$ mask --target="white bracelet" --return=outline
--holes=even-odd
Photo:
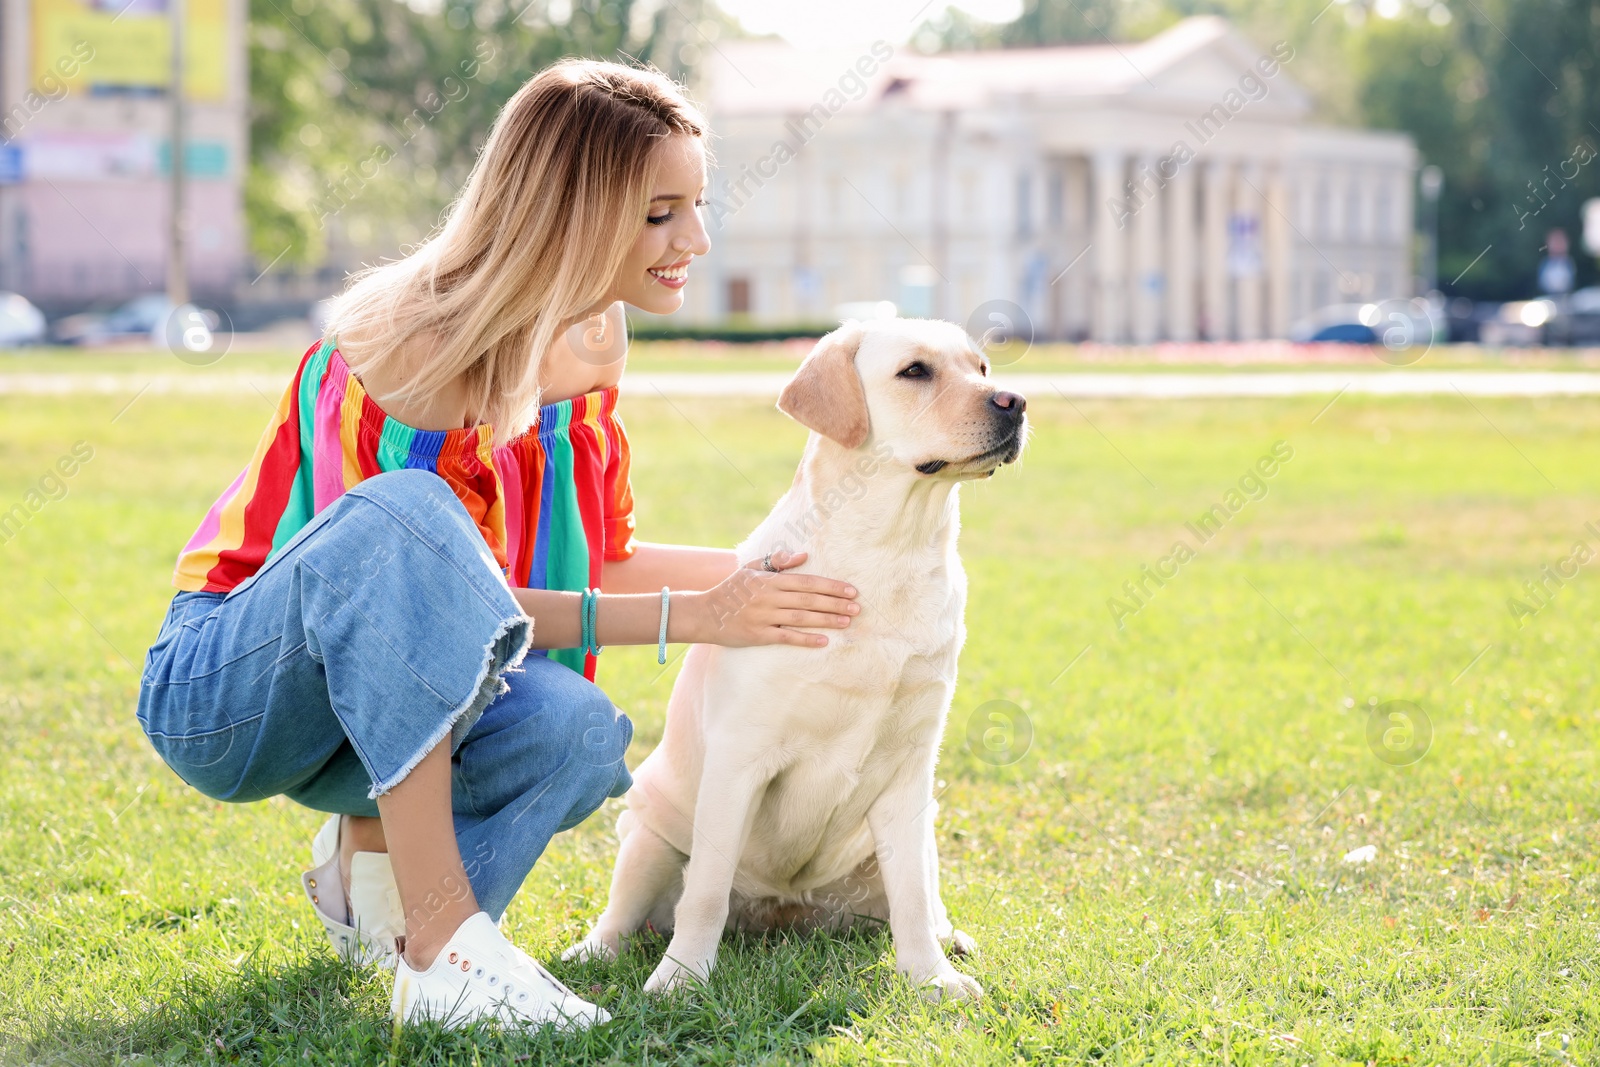
[[[669,607],[669,587],[663,586],[661,593],[661,604],[658,643],[658,664],[666,665],[666,648]]]

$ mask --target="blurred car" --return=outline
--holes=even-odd
[[[1465,297],[1455,297],[1448,302],[1446,314],[1447,340],[1452,343],[1476,343],[1480,341],[1480,333],[1483,323],[1492,319],[1498,314],[1500,304],[1493,302],[1475,301]]]
[[[131,341],[161,342],[161,333],[173,309],[172,303],[164,293],[146,293],[106,312],[88,312],[63,318],[56,323],[53,333],[56,340],[66,344],[91,345]]]
[[[20,294],[9,292],[0,292],[0,347],[17,347],[39,343],[45,340],[47,332],[45,316],[38,308]]]
[[[1555,311],[1545,326],[1545,343],[1550,345],[1579,346],[1600,345],[1600,287],[1592,287],[1574,291],[1565,299],[1557,302]]]
[[[1503,303],[1494,316],[1484,321],[1479,328],[1479,343],[1489,347],[1514,347],[1542,345],[1546,343],[1546,326],[1556,314],[1556,302],[1549,299],[1524,300]]]
[[[1436,314],[1421,299],[1394,299],[1375,303],[1334,305],[1314,312],[1290,331],[1290,340],[1299,343],[1337,343],[1386,346],[1395,349],[1429,344],[1444,337],[1443,315]]]

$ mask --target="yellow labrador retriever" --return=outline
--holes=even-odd
[[[947,961],[941,944],[959,955],[972,951],[972,940],[952,927],[939,892],[933,798],[935,764],[964,636],[965,578],[957,551],[959,481],[989,476],[1019,455],[1026,431],[1024,398],[994,386],[985,356],[959,327],[935,320],[894,320],[847,324],[821,339],[781,394],[779,408],[812,430],[794,485],[738,551],[742,560],[781,550],[809,552],[802,569],[855,584],[863,612],[824,648],[693,646],[670,697],[663,741],[638,768],[617,828],[621,841],[607,906],[584,941],[568,950],[566,958],[616,958],[621,938],[649,924],[673,937],[645,989],[661,993],[709,976],[724,929],[844,928],[860,918],[889,922],[899,969],[934,998],[979,998],[982,987]]]

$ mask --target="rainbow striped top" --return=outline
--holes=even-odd
[[[387,416],[350,371],[330,337],[308,348],[246,466],[213,505],[178,557],[172,583],[178,590],[228,592],[256,572],[325,506],[363,479],[383,471],[418,468],[434,471],[450,485],[478,526],[510,586],[570,590],[600,586],[602,562],[630,558],[635,548],[628,440],[616,411],[617,386],[541,407],[536,426],[503,446],[493,448],[490,425],[441,431],[418,430]],[[596,661],[575,649],[550,650],[550,657],[593,679]]]

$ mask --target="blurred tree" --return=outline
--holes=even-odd
[[[1509,255],[1488,277],[1523,296],[1531,292],[1537,260],[1543,257],[1547,233],[1554,228],[1565,228],[1577,250],[1583,200],[1600,195],[1600,74],[1595,62],[1600,50],[1600,2],[1579,0],[1501,0],[1504,21],[1498,27],[1474,28],[1494,50],[1487,95],[1482,103],[1496,130],[1495,150],[1484,152],[1495,192],[1504,198],[1488,201],[1484,214],[1499,221],[1485,237],[1503,234]],[[1578,285],[1593,284],[1600,276],[1593,256],[1578,254]],[[1472,25],[1485,13],[1472,11]]]
[[[1038,45],[1096,41],[1118,31],[1119,9],[1124,6],[1116,0],[1024,0],[1023,10],[1017,19],[1001,29],[1000,39],[1005,46]]]
[[[1125,31],[1123,7],[1127,6],[1118,0],[1024,0],[1022,12],[1014,21],[1002,24],[987,23],[959,8],[949,7],[921,27],[913,40],[918,49],[926,52],[1093,42],[1111,39]]]
[[[391,254],[425,237],[467,176],[502,104],[536,71],[568,54],[654,64],[682,79],[700,58],[698,50],[738,27],[706,0],[448,0],[436,10],[419,10],[397,0],[251,0],[251,168],[245,185],[251,249],[261,265],[316,266],[331,256],[343,266],[359,257]]]
[[[934,53],[948,51],[967,51],[1000,47],[1000,25],[981,20],[959,8],[951,7],[921,24],[913,35],[911,43],[916,50],[925,53]]]
[[[1407,130],[1416,140],[1423,160],[1441,166],[1446,182],[1440,208],[1440,279],[1447,293],[1506,300],[1533,295],[1548,230],[1563,227],[1574,239],[1581,230],[1581,202],[1600,193],[1600,130],[1593,126],[1600,90],[1594,58],[1600,42],[1600,5],[1569,0],[1476,0],[1408,12],[1397,18],[1371,18],[1351,43],[1352,68],[1358,71],[1363,115],[1371,125]],[[1596,274],[1592,259],[1580,257],[1579,284],[1591,284]]]
[[[1442,282],[1456,278],[1483,246],[1461,257],[1463,248],[1472,241],[1463,228],[1471,223],[1474,207],[1491,194],[1478,161],[1486,157],[1490,131],[1473,123],[1475,95],[1484,78],[1481,61],[1471,50],[1456,47],[1457,28],[1422,18],[1376,19],[1361,32],[1346,35],[1347,70],[1355,75],[1361,118],[1371,127],[1404,130],[1414,138],[1423,164],[1438,165],[1446,177],[1438,212],[1441,247],[1438,269]]]

